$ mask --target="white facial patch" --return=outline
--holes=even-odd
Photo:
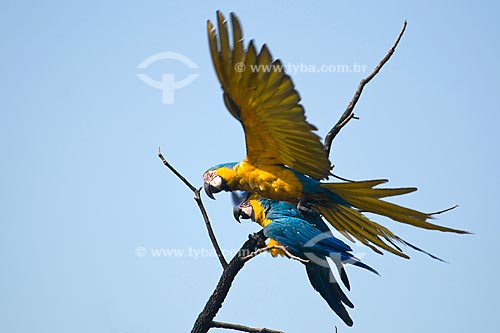
[[[203,176],[203,178],[204,182],[209,183],[217,176],[217,174],[215,170],[211,170],[213,171],[207,171]]]
[[[222,178],[219,176],[215,175],[215,177],[209,182],[211,186],[216,187],[214,188],[221,189],[222,187]]]
[[[242,212],[246,214],[249,217],[251,217],[253,212],[253,208],[250,206],[246,207],[244,207],[242,208]]]

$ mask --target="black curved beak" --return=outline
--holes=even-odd
[[[237,222],[240,223],[241,223],[240,219],[239,219],[241,215],[241,208],[238,206],[234,206],[233,209],[233,215]]]
[[[217,191],[213,191],[217,189],[211,185],[207,182],[204,182],[204,188],[205,192],[209,198],[215,200],[215,197],[213,196],[213,192],[217,193]]]

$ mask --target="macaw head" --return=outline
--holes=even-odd
[[[204,189],[208,197],[215,200],[213,194],[223,191],[221,190],[229,191],[226,180],[218,174],[223,169],[227,169],[232,170],[237,163],[236,162],[232,163],[226,163],[217,165],[208,169],[203,175]]]
[[[240,218],[247,219],[252,218],[253,214],[253,208],[250,203],[250,193],[243,191],[232,191],[231,195],[233,203],[233,215],[237,222],[241,223]]]
[[[255,222],[255,216],[254,209],[250,201],[246,201],[237,206],[236,205],[233,209],[233,214],[235,218],[238,222],[240,222],[239,218],[246,219],[251,219]]]
[[[266,199],[261,198],[254,194],[249,194],[246,192],[240,192],[238,193],[232,192],[234,206],[233,209],[233,214],[236,220],[240,222],[239,218],[246,219],[250,219],[264,227],[271,222],[266,215],[269,210],[273,202],[272,200]]]

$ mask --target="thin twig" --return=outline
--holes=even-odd
[[[158,148],[158,156],[166,167],[170,169],[189,189],[195,193],[196,193],[197,189],[183,176],[164,158],[161,152],[160,148]]]
[[[204,206],[202,202],[200,194],[201,188],[199,190],[195,187],[173,167],[164,157],[161,152],[159,147],[158,152],[158,156],[165,166],[171,170],[195,195],[194,199],[196,202],[200,210],[204,220],[210,239],[218,257],[221,264],[224,270],[228,264],[222,253],[221,249],[218,243],[211,225],[208,215]]]
[[[331,146],[333,141],[336,136],[345,125],[353,118],[358,119],[354,114],[353,111],[360,97],[363,90],[364,86],[368,83],[378,74],[381,69],[388,61],[391,57],[400,41],[405,31],[407,24],[406,19],[403,24],[402,28],[395,42],[384,57],[374,69],[372,73],[365,78],[361,80],[355,93],[352,99],[344,112],[338,121],[325,137],[324,148],[328,155],[330,154]]]
[[[272,329],[262,328],[254,328],[242,325],[215,321],[212,321],[211,327],[216,328],[230,329],[233,330],[245,332],[256,333],[284,333],[283,331],[271,330]]]
[[[288,258],[299,261],[303,263],[307,263],[311,260],[303,259],[292,254],[291,254],[285,246],[277,245],[270,245],[272,246],[268,246],[261,248],[260,248],[246,256],[242,258],[243,260],[247,261],[251,259],[264,252],[269,251],[273,249],[278,249],[283,251]]]
[[[206,333],[211,327],[213,320],[223,303],[237,274],[243,267],[247,260],[243,259],[244,255],[255,251],[264,245],[266,238],[261,229],[261,231],[255,234],[251,235],[238,252],[229,263],[227,267],[224,270],[214,291],[210,297],[201,313],[199,315],[192,329],[191,333]]]

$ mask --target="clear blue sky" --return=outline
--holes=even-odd
[[[499,44],[498,3],[485,1],[474,4],[465,1],[373,2],[324,1],[313,5],[296,1],[209,2],[121,1],[46,2],[2,1],[0,13],[0,92],[0,182],[0,332],[98,332],[129,333],[188,332],[222,272],[215,256],[152,257],[151,249],[210,250],[211,246],[191,193],[159,161],[155,152],[160,145],[166,157],[189,179],[200,186],[203,171],[216,163],[241,160],[245,155],[242,130],[224,107],[208,53],[205,20],[215,18],[215,10],[236,11],[242,22],[246,39],[269,44],[272,54],[287,63],[311,65],[358,64],[373,68],[393,42],[405,18],[409,27],[394,57],[372,83],[368,85],[355,111],[361,119],[348,125],[334,143],[332,158],[338,174],[352,179],[389,178],[393,186],[417,186],[419,191],[397,201],[419,209],[433,212],[459,203],[460,207],[439,217],[439,223],[472,231],[475,235],[462,236],[429,232],[388,224],[410,241],[451,262],[445,265],[408,249],[413,259],[406,261],[387,254],[382,257],[354,244],[355,252],[381,273],[380,277],[350,266],[354,327],[346,328],[309,284],[302,264],[263,255],[251,261],[237,278],[217,320],[298,332],[340,332],[496,332],[499,290],[497,262],[499,225],[495,209],[500,201],[499,191]],[[368,73],[298,73],[292,75],[310,120],[323,136],[343,111],[360,79]],[[236,250],[257,226],[248,222],[238,225],[232,218],[228,195],[219,195],[217,201],[205,201],[222,248]],[[200,76],[191,84],[175,91],[175,104],[162,104],[161,92],[138,79],[141,72],[158,81],[167,72],[178,81],[193,73]],[[176,60],[161,60],[144,69],[136,68],[148,57],[167,50],[189,57],[199,68],[191,68]],[[145,257],[136,256],[138,246],[146,249]]]

